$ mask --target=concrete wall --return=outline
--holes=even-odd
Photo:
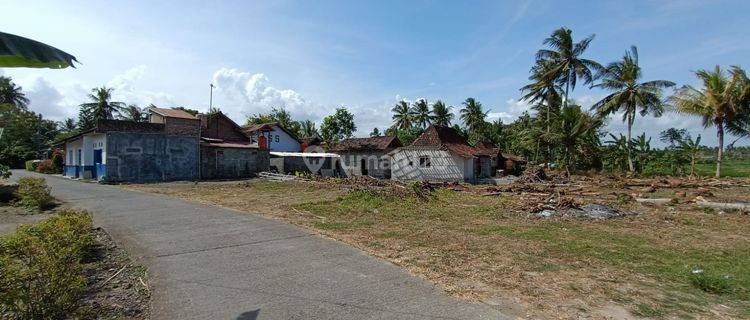
[[[439,181],[465,181],[469,182],[473,181],[473,159],[460,157],[452,154],[448,151],[442,150],[425,150],[401,149],[392,155],[391,162],[391,171],[392,179],[405,181],[416,180]],[[424,167],[420,166],[420,156],[428,156],[430,159],[430,167]]]
[[[271,169],[275,169],[282,173],[292,174],[296,172],[306,172],[323,175],[324,176],[338,176],[342,174],[342,169],[338,158],[328,157],[313,157],[291,156],[286,156],[282,157],[271,157],[270,162]]]
[[[201,179],[227,179],[246,178],[254,176],[259,172],[269,170],[269,150],[264,150],[241,148],[225,148],[207,147],[203,146],[201,149]]]
[[[106,176],[104,180],[109,181],[148,182],[178,180],[197,180],[199,176],[199,145],[198,136],[172,136],[159,133],[113,132],[107,132],[107,163]]]
[[[387,155],[388,151],[375,151],[367,152],[363,151],[351,152],[337,152],[341,157],[341,165],[345,175],[348,176],[359,176],[363,175],[362,159],[366,163],[367,175],[373,177],[381,179],[390,179],[391,175],[390,157]]]

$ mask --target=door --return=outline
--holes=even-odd
[[[367,160],[363,158],[364,159],[360,159],[361,174],[364,176],[368,175]]]
[[[101,149],[96,149],[94,150],[93,151],[93,159],[94,163],[93,170],[92,178],[98,179],[99,175],[99,171],[102,163],[103,163],[103,153]]]

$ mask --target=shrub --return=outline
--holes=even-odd
[[[36,169],[37,162],[34,160],[27,160],[25,163],[25,169],[28,171],[35,171]]]
[[[6,166],[7,165],[0,164],[0,179],[7,179],[11,176],[10,167]]]
[[[692,285],[701,290],[705,292],[716,294],[725,294],[733,292],[733,287],[731,282],[728,276],[723,276],[704,272],[700,272],[691,275],[691,281]]]
[[[36,169],[37,172],[49,174],[57,173],[57,171],[54,166],[53,161],[49,159],[41,161],[37,164]]]
[[[82,261],[92,250],[94,243],[91,216],[86,212],[66,209],[40,223],[20,227],[16,233],[0,239],[0,293],[0,314],[11,319],[62,319],[76,310],[86,285],[85,271]]]
[[[52,162],[55,173],[62,173],[64,168],[64,157],[63,153],[59,151],[55,151],[52,156]]]
[[[17,194],[21,205],[31,210],[43,210],[50,207],[54,202],[54,198],[50,195],[50,190],[46,183],[45,179],[39,178],[24,177],[19,179]]]

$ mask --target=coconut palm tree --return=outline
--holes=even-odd
[[[87,96],[92,101],[90,102],[81,104],[80,107],[91,116],[94,122],[103,119],[114,119],[116,115],[119,115],[126,105],[121,102],[115,102],[111,101],[113,88],[100,87],[92,89],[92,93]]]
[[[305,120],[300,123],[300,128],[301,134],[303,138],[319,138],[319,133],[314,122],[310,120]]]
[[[432,122],[437,125],[449,127],[454,117],[453,113],[451,112],[452,106],[446,106],[444,102],[438,99],[432,106]]]
[[[560,100],[560,86],[555,83],[555,75],[554,71],[555,65],[554,61],[550,60],[537,60],[536,64],[531,69],[529,78],[532,82],[521,88],[521,92],[525,93],[521,99],[530,103],[538,103],[547,107],[546,117],[546,124],[547,132],[549,132],[551,123],[550,116],[552,112],[551,108],[554,103]]]
[[[23,108],[27,106],[29,102],[29,100],[23,92],[21,87],[15,84],[10,77],[0,76],[0,103],[4,103],[13,105],[20,108]]]
[[[595,36],[593,34],[577,43],[573,43],[572,30],[563,27],[554,31],[550,37],[544,40],[543,44],[551,48],[537,51],[537,60],[547,61],[550,65],[544,68],[549,68],[548,73],[543,78],[553,78],[559,86],[565,84],[564,95],[564,106],[568,106],[569,91],[574,90],[579,78],[583,80],[584,84],[588,84],[592,83],[596,72],[602,68],[600,64],[592,60],[586,59],[581,57]]]
[[[717,65],[713,71],[703,70],[697,71],[696,75],[703,83],[703,88],[697,89],[688,85],[681,88],[669,99],[675,110],[680,113],[701,117],[703,125],[707,128],[713,126],[717,129],[718,145],[716,171],[715,176],[720,177],[725,132],[737,135],[747,134],[746,119],[750,111],[750,80],[743,69],[737,66],[732,67],[728,75]]]
[[[639,63],[637,48],[633,45],[620,61],[611,63],[601,70],[600,75],[602,82],[594,86],[613,92],[593,105],[591,110],[597,110],[603,117],[618,112],[623,112],[623,122],[627,122],[628,160],[629,171],[634,172],[635,168],[633,163],[631,138],[632,134],[632,128],[637,113],[643,116],[650,114],[656,117],[660,117],[664,110],[664,104],[662,100],[662,89],[674,86],[673,82],[662,80],[657,80],[639,83],[642,73]]]
[[[135,122],[146,122],[148,117],[146,113],[140,108],[136,105],[132,104],[124,108],[123,112],[122,119]]]
[[[562,107],[559,119],[559,127],[556,133],[557,137],[556,142],[562,147],[563,155],[563,161],[568,172],[574,166],[580,155],[587,154],[589,150],[598,149],[599,143],[599,130],[603,124],[602,119],[597,116],[593,116],[582,110],[580,106],[574,105]]]
[[[481,103],[470,97],[466,99],[463,103],[464,108],[460,109],[460,118],[464,123],[467,127],[469,135],[479,134],[486,125],[485,119],[489,111],[484,111]]]
[[[679,141],[678,150],[690,156],[690,175],[692,178],[695,174],[695,164],[697,156],[700,151],[702,147],[700,144],[701,140],[701,135],[698,135],[695,140],[688,136],[686,138]]]
[[[400,130],[404,130],[408,129],[412,127],[412,116],[411,111],[407,102],[401,99],[392,109],[393,114],[394,113],[392,117],[393,121],[393,127]]]
[[[431,111],[429,105],[425,99],[419,99],[413,103],[413,106],[411,111],[414,123],[420,126],[424,129],[431,124]]]
[[[60,122],[59,125],[60,130],[66,133],[75,132],[77,128],[77,124],[74,118],[67,118],[66,119]]]

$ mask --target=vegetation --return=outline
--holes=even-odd
[[[54,202],[54,198],[50,195],[50,190],[46,183],[45,179],[39,178],[23,177],[18,180],[18,185],[17,196],[21,205],[30,210],[44,210],[52,206]]]
[[[24,108],[29,104],[29,100],[23,92],[21,87],[15,84],[10,77],[0,76],[0,104],[9,104],[20,108]]]
[[[31,225],[21,226],[15,234],[0,238],[0,312],[5,319],[63,319],[73,315],[79,305],[86,286],[85,269],[82,263],[89,254],[94,243],[92,232],[92,220],[88,213],[64,208],[43,222]]]
[[[11,176],[11,172],[9,167],[5,165],[1,164],[0,165],[0,179],[7,179]]]
[[[101,87],[92,89],[92,93],[88,95],[90,102],[84,103],[80,105],[81,109],[85,111],[86,116],[92,118],[94,125],[98,119],[115,119],[115,116],[121,115],[125,108],[125,103],[112,101],[112,88]],[[85,130],[89,128],[81,128]]]
[[[334,114],[324,118],[320,130],[320,134],[323,141],[329,146],[334,145],[339,141],[343,139],[352,137],[354,132],[357,130],[354,121],[354,115],[345,108],[337,108]]]

